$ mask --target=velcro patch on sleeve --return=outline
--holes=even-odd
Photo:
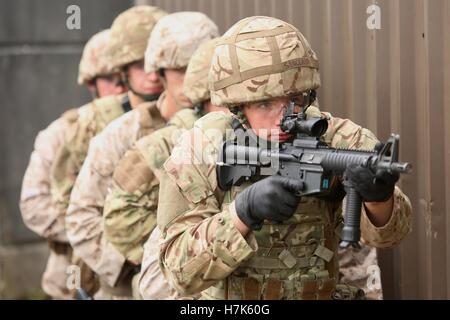
[[[133,192],[140,188],[143,185],[150,182],[154,177],[154,175],[145,161],[145,160],[141,154],[138,150],[129,150],[125,155],[120,161],[114,172],[113,177],[114,180],[120,188],[127,192]]]

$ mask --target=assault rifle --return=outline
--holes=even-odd
[[[375,173],[379,170],[385,170],[392,173],[409,173],[413,167],[408,163],[399,162],[399,135],[392,134],[382,148],[367,151],[363,150],[331,148],[319,138],[328,130],[328,120],[319,117],[307,119],[306,114],[309,105],[305,106],[300,113],[294,113],[294,102],[290,102],[287,112],[284,114],[280,128],[287,133],[295,135],[295,139],[291,142],[282,143],[276,148],[264,148],[240,144],[236,141],[228,141],[224,142],[219,153],[219,158],[217,164],[217,172],[219,187],[223,190],[229,190],[232,186],[240,185],[245,181],[251,181],[262,177],[276,174],[293,179],[302,180],[304,188],[298,196],[322,196],[330,193],[333,178],[341,178],[345,179],[347,166],[355,164],[370,168]],[[346,191],[347,195],[345,221],[341,236],[341,247],[358,247],[360,238],[360,223],[362,203],[362,198],[352,186],[347,184]]]

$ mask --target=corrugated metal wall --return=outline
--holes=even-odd
[[[283,19],[297,26],[310,41],[321,62],[322,88],[318,91],[322,108],[340,117],[348,117],[374,131],[380,139],[385,140],[391,131],[401,134],[401,160],[413,162],[414,173],[402,179],[401,185],[412,201],[414,212],[414,233],[397,248],[380,252],[384,291],[388,298],[450,299],[450,76],[450,1],[440,0],[309,0],[137,0],[138,5],[144,3],[156,5],[170,12],[185,10],[198,10],[206,13],[218,24],[222,32],[243,17],[254,15],[268,15]],[[368,18],[367,7],[375,3],[381,8],[381,30],[369,30],[365,24]]]

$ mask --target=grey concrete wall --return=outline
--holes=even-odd
[[[24,289],[39,286],[39,278],[44,266],[46,251],[44,246],[39,244],[40,239],[26,228],[22,222],[18,206],[21,181],[32,150],[34,139],[38,131],[44,128],[68,108],[80,106],[89,100],[90,96],[86,89],[76,85],[77,68],[84,43],[96,32],[109,27],[115,16],[132,5],[132,1],[118,0],[88,1],[90,0],[0,0],[0,235],[0,297],[19,297],[24,295]],[[73,3],[81,8],[81,30],[69,30],[66,26],[67,17],[66,8]],[[28,260],[34,268],[26,267]]]

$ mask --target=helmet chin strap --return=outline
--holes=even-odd
[[[94,100],[100,98],[97,88],[96,87],[95,91],[91,91],[91,95],[93,99]]]
[[[91,95],[93,100],[100,98],[98,89],[95,77],[94,79],[90,80],[87,86],[89,91]]]
[[[147,102],[150,102],[158,100],[159,96],[160,98],[161,93],[149,94],[143,94],[136,91],[130,86],[128,86],[131,92],[142,99],[143,100]]]

